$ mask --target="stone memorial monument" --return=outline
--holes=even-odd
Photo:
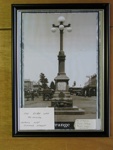
[[[58,28],[60,32],[60,50],[58,56],[58,73],[54,80],[55,80],[55,92],[51,102],[51,106],[56,108],[56,110],[57,110],[61,110],[62,112],[61,113],[65,113],[64,109],[65,111],[66,109],[66,113],[68,112],[67,110],[70,110],[75,112],[76,111],[74,110],[79,111],[78,107],[74,106],[73,105],[73,101],[70,95],[69,88],[69,79],[66,75],[65,70],[65,60],[66,56],[63,49],[63,36],[64,28],[67,28],[67,31],[71,32],[72,28],[71,30],[71,24],[65,25],[64,26],[65,18],[62,16],[61,15],[58,19],[59,25],[54,25],[53,23],[53,26],[51,30],[53,31],[51,32],[55,32],[56,30],[56,28]],[[85,111],[81,111],[82,114]],[[58,115],[60,112],[58,111]]]

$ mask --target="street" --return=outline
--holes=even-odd
[[[85,112],[85,114],[81,115],[55,115],[55,121],[60,122],[64,121],[63,122],[69,121],[70,122],[75,121],[75,119],[95,119],[96,117],[96,101],[97,103],[96,99],[97,97],[95,96],[91,97],[87,97],[72,95],[73,101],[73,106],[76,106],[84,110]],[[44,107],[50,107],[51,105],[51,101],[43,101],[42,96],[37,97],[39,98],[35,97],[34,100],[32,100],[29,98],[28,102],[25,98],[25,108]]]

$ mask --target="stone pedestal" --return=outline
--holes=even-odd
[[[63,75],[59,75],[55,78],[55,82],[56,88],[54,95],[52,99],[51,106],[56,108],[57,106],[57,108],[60,107],[64,108],[65,107],[73,107],[73,103],[72,99],[68,90],[69,90],[69,88],[68,83],[69,79],[64,73]]]
[[[66,57],[63,50],[61,50],[59,51],[58,60],[58,74],[55,78],[54,81],[55,79],[55,91],[51,104],[51,106],[56,108],[57,107],[63,107],[61,108],[68,107],[72,107],[73,105],[72,98],[70,97],[69,88],[69,84],[68,86],[69,79],[66,75],[65,70],[65,57]]]
[[[69,79],[66,75],[65,70],[65,57],[66,57],[63,50],[61,50],[59,51],[58,60],[58,73],[54,80],[55,80],[55,92],[51,101],[51,107],[54,107],[55,109],[55,115],[74,115],[72,114],[77,115],[77,114],[79,115],[84,114],[84,110],[81,109],[75,106],[73,106],[73,101],[70,95],[69,88]]]

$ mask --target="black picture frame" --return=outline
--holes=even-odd
[[[110,106],[109,108],[110,102],[110,94],[109,96],[110,90],[110,83],[109,68],[110,56],[109,58],[110,48],[110,27],[109,29],[110,23],[109,24],[110,18],[110,5],[107,3],[95,3],[89,4],[83,3],[85,4],[12,4],[12,136],[15,137],[106,137],[110,136]],[[103,11],[103,23],[102,21],[103,27],[102,38],[104,39],[103,42],[103,48],[104,46],[103,52],[104,58],[99,62],[102,62],[103,72],[104,74],[102,87],[99,86],[98,90],[99,96],[98,94],[98,98],[100,98],[100,92],[103,92],[103,102],[104,104],[102,109],[104,110],[103,113],[103,119],[104,119],[103,123],[104,129],[102,130],[77,130],[79,131],[68,130],[64,131],[64,130],[37,130],[30,131],[32,130],[19,131],[18,127],[19,119],[19,114],[18,110],[20,106],[19,105],[19,101],[21,101],[22,96],[23,95],[19,96],[19,90],[21,90],[18,86],[21,79],[23,78],[18,76],[23,72],[20,73],[18,64],[22,66],[22,61],[18,62],[18,53],[17,49],[18,45],[18,24],[18,12],[20,12],[24,10],[26,12],[29,10],[35,12],[35,10],[43,10],[45,9],[50,11],[53,10],[57,11],[58,9],[65,10],[78,10],[86,12],[90,10],[91,11],[95,11],[99,12],[100,10]],[[20,43],[20,47],[22,48],[23,46],[22,39]],[[100,74],[101,71],[101,67],[99,63],[100,68],[98,69]],[[100,105],[100,102],[98,102],[98,105]],[[98,59],[101,59],[100,58],[98,55]],[[99,46],[99,41],[98,43],[98,48]],[[100,52],[99,50],[99,54],[100,56]],[[17,79],[19,78],[20,80]]]

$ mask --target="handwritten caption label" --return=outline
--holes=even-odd
[[[75,129],[76,129],[79,130],[77,129],[81,130],[85,130],[96,129],[97,123],[96,119],[76,119],[74,125]]]
[[[19,120],[20,118],[19,123],[20,121],[19,129],[22,130],[47,130],[51,129],[50,130],[54,129],[54,108],[20,108],[20,115]]]

